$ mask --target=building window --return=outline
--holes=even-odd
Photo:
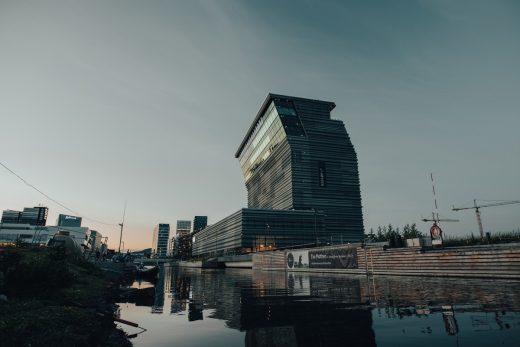
[[[318,164],[318,172],[319,186],[322,187],[326,187],[326,166],[324,161],[319,161]]]

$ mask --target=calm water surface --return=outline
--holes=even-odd
[[[247,270],[212,270],[190,269],[167,266],[160,270],[159,280],[155,285],[145,282],[135,282],[132,286],[152,294],[128,303],[120,303],[120,317],[137,323],[148,330],[132,339],[134,346],[390,346],[513,346],[520,347],[520,282],[458,279],[446,279],[403,277],[377,277],[369,280],[364,276],[270,272]],[[128,334],[138,333],[139,329],[121,325]]]

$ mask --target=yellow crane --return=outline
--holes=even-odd
[[[485,207],[490,207],[507,205],[520,203],[520,200],[508,201],[502,201],[494,203],[492,203],[477,205],[477,200],[475,199],[472,201],[474,202],[474,206],[466,207],[459,207],[457,208],[453,206],[452,209],[454,211],[466,210],[471,209],[475,209],[476,216],[479,228],[480,234],[481,239],[483,239],[484,234],[483,229],[481,218],[480,211],[479,209]]]

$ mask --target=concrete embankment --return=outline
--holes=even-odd
[[[252,254],[245,254],[241,255],[234,255],[214,257],[203,260],[180,261],[175,264],[182,267],[197,268],[206,268],[210,269],[223,268],[252,268]]]
[[[251,269],[253,266],[253,254],[242,254],[240,255],[231,255],[216,257],[209,258],[202,260],[188,260],[186,261],[182,260],[174,264],[183,267],[195,268],[210,269],[236,268],[247,269]]]
[[[419,276],[460,277],[520,279],[520,243],[507,244],[430,249],[422,249],[418,247],[387,249],[380,247],[335,246],[305,249],[265,252],[254,254],[252,264],[253,269],[272,270],[280,270],[298,272],[321,272],[357,274],[396,275]]]

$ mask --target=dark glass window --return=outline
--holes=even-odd
[[[296,114],[295,110],[291,107],[277,106],[277,110],[279,114],[291,116],[296,116]]]
[[[319,186],[322,187],[326,187],[326,163],[323,161],[319,161],[318,164],[318,172]]]

